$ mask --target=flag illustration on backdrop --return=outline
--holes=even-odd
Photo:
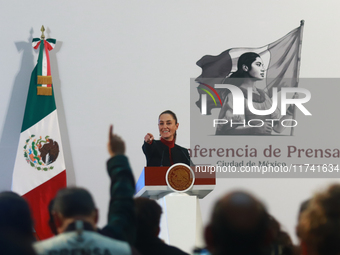
[[[207,94],[206,99],[206,111],[207,115],[210,115],[213,108],[221,108],[226,94],[225,89],[215,89],[214,85],[226,83],[229,76],[237,70],[237,65],[238,59],[243,53],[250,52],[254,52],[260,55],[266,67],[266,79],[265,90],[271,98],[272,92],[272,88],[276,87],[279,92],[281,87],[297,87],[298,83],[298,75],[299,69],[302,34],[304,22],[301,20],[301,25],[283,37],[274,42],[259,48],[232,48],[227,50],[216,56],[207,55],[202,57],[196,64],[203,69],[200,76],[196,78],[196,82],[199,82],[198,91],[200,98],[195,104],[201,109],[201,98],[202,94]]]
[[[53,236],[48,226],[49,215],[48,210],[48,205],[50,201],[56,194],[59,189],[66,186],[66,171],[57,115],[57,112],[53,90],[49,52],[55,47],[56,39],[45,39],[42,35],[42,39],[34,38],[32,43],[34,48],[39,50],[39,55],[37,64],[32,73],[28,93],[23,121],[12,179],[12,190],[25,198],[30,205],[34,222],[34,228],[39,239],[44,239]]]

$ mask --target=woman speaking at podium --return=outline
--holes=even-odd
[[[176,132],[178,128],[179,124],[176,115],[172,111],[166,110],[159,115],[158,125],[159,129],[160,136],[160,140],[154,140],[154,136],[148,132],[144,138],[144,143],[142,147],[144,153],[146,157],[147,166],[170,166],[177,163],[182,163],[190,165],[190,157],[187,149],[175,144],[176,138]]]

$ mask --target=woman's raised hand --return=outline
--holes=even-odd
[[[147,133],[145,137],[144,136],[144,141],[147,143],[151,144],[154,139],[154,137],[151,133]]]

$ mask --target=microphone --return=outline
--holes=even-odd
[[[182,149],[181,150],[182,154],[184,155],[186,159],[189,163],[188,165],[190,165],[188,166],[194,165],[190,158],[191,157],[189,157],[184,153]]]

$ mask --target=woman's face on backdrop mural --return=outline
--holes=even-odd
[[[265,71],[264,64],[261,58],[259,57],[258,56],[252,64],[251,63],[251,68],[249,72],[248,71],[249,76],[256,79],[261,80],[265,78]]]
[[[171,114],[162,114],[159,118],[159,122],[158,127],[159,125],[159,131],[162,138],[169,141],[172,141],[174,138],[175,133],[178,128],[179,124],[178,122],[176,125],[175,121],[176,122],[174,118],[173,118]]]

